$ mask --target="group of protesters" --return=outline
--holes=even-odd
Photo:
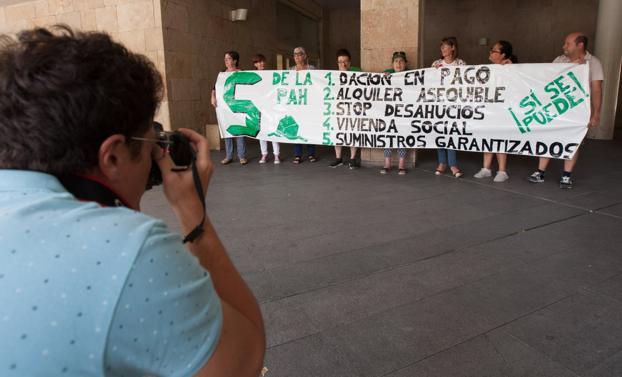
[[[587,51],[588,39],[583,33],[574,32],[567,35],[563,45],[563,55],[558,56],[552,63],[572,63],[581,64],[589,62],[590,100],[591,113],[588,128],[598,127],[602,97],[603,70],[600,61]],[[498,183],[507,181],[509,177],[507,170],[507,153],[483,153],[483,163],[481,169],[472,176],[478,179],[493,177],[493,161],[496,157],[498,167],[492,181]],[[458,41],[456,37],[445,37],[440,42],[440,58],[432,63],[432,68],[466,65],[466,62],[458,57]],[[447,172],[457,179],[465,175],[459,167],[456,149],[437,149],[438,164],[435,170],[435,175],[442,175]],[[488,58],[491,63],[504,65],[518,63],[518,58],[514,53],[512,44],[505,40],[498,40],[490,49]],[[226,165],[233,162],[233,150],[234,138],[237,145],[237,153],[240,164],[245,165],[249,162],[245,155],[245,137],[225,137],[226,156],[220,163]],[[560,188],[571,189],[573,184],[571,175],[578,158],[578,150],[570,160],[565,160],[562,175],[559,182]],[[316,69],[308,61],[307,53],[303,47],[296,47],[293,52],[295,65],[289,69],[298,71]],[[406,71],[408,63],[406,53],[402,51],[395,51],[391,58],[392,67],[383,71],[388,74]],[[338,71],[356,71],[361,69],[352,66],[350,53],[345,49],[339,49],[336,54]],[[551,158],[540,157],[537,169],[526,179],[532,183],[544,183],[545,173]],[[235,51],[227,51],[224,56],[225,72],[239,71],[240,55]],[[407,174],[406,163],[408,149],[399,148],[397,174],[403,175]],[[390,174],[393,149],[384,149],[384,163],[379,174]],[[356,156],[359,149],[355,146],[350,146],[349,169],[360,168],[360,163]],[[266,58],[261,54],[255,54],[251,60],[256,70],[265,70]],[[335,146],[335,160],[328,166],[335,168],[343,165],[342,146]],[[303,146],[295,143],[292,163],[299,164],[303,162]],[[268,163],[268,141],[260,140],[261,153],[260,164]],[[278,142],[272,142],[274,164],[280,164],[282,160]],[[315,145],[307,145],[307,158],[309,162],[316,162],[317,158]],[[212,105],[217,107],[215,90],[212,90]]]

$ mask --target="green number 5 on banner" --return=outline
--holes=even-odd
[[[236,136],[249,136],[254,137],[260,132],[260,125],[261,113],[250,100],[243,100],[235,99],[235,91],[236,85],[254,85],[262,80],[261,76],[253,72],[235,72],[226,79],[224,86],[224,93],[223,98],[233,113],[246,113],[245,126],[239,125],[232,125],[227,128],[227,132]]]

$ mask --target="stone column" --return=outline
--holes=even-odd
[[[422,4],[422,0],[361,0],[361,66],[364,71],[379,72],[391,67],[391,58],[394,51],[406,51],[409,69],[418,68],[417,64],[419,60],[419,20]],[[362,149],[361,158],[364,163],[375,165],[383,164],[383,149]],[[415,154],[412,150],[408,157],[415,163]],[[392,158],[398,159],[396,151]]]
[[[622,23],[619,21],[622,16],[622,1],[618,0],[600,0],[597,21],[594,53],[602,62],[604,74],[603,91],[603,98],[601,116],[601,121],[599,127],[589,132],[590,138],[601,139],[612,139],[615,125],[615,111],[619,93],[622,58],[622,44],[619,39],[622,34]]]
[[[0,33],[14,34],[22,30],[37,27],[49,27],[58,23],[64,23],[76,30],[91,31],[104,31],[111,35],[113,39],[123,44],[131,51],[145,55],[153,62],[166,82],[166,70],[164,57],[163,34],[161,8],[161,0],[116,0],[112,1],[74,0],[68,1],[62,0],[0,0]],[[162,123],[166,129],[170,128],[169,101],[165,98],[156,115],[156,120]]]

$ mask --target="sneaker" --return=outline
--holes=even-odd
[[[223,165],[226,165],[231,163],[234,160],[227,158],[224,159],[219,162]]]
[[[261,159],[259,161],[260,164],[265,164],[267,161],[267,157],[269,156],[265,155],[262,155]]]
[[[573,184],[572,180],[570,176],[562,176],[560,180],[559,185],[561,189],[572,189],[573,185]]]
[[[281,162],[280,157],[277,155],[275,155],[274,158],[274,164],[280,164]]]
[[[356,159],[350,159],[349,164],[349,169],[353,170],[354,169],[360,168],[360,165]]]
[[[249,161],[245,158],[240,158],[239,161],[241,165],[246,165],[248,162]]]
[[[509,179],[509,175],[504,171],[498,171],[493,181],[498,183],[507,181]]]
[[[491,169],[483,168],[475,174],[474,177],[475,178],[481,179],[482,178],[491,177],[492,175]]]
[[[543,175],[540,171],[536,171],[533,173],[528,177],[527,178],[528,181],[532,183],[543,183],[544,181],[544,173]]]
[[[340,158],[337,159],[329,165],[329,167],[334,168],[338,167],[339,166],[343,165],[343,160]]]

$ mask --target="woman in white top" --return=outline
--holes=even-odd
[[[442,58],[437,60],[432,63],[432,67],[439,68],[446,66],[450,66],[465,65],[466,63],[462,60],[458,58],[458,45],[456,37],[446,37],[441,40],[440,50]],[[454,177],[459,178],[463,176],[463,174],[457,165],[456,151],[451,149],[441,149],[437,149],[438,161],[438,165],[435,172],[436,175],[442,175],[445,171],[448,165]]]
[[[265,65],[266,59],[263,54],[257,54],[253,56],[252,62],[254,67],[258,70],[265,70]],[[260,164],[265,164],[268,160],[268,140],[259,140],[260,144],[261,154],[261,158],[259,161]],[[280,150],[280,146],[278,142],[272,142],[274,158],[274,164],[280,164],[280,156],[279,158]]]

